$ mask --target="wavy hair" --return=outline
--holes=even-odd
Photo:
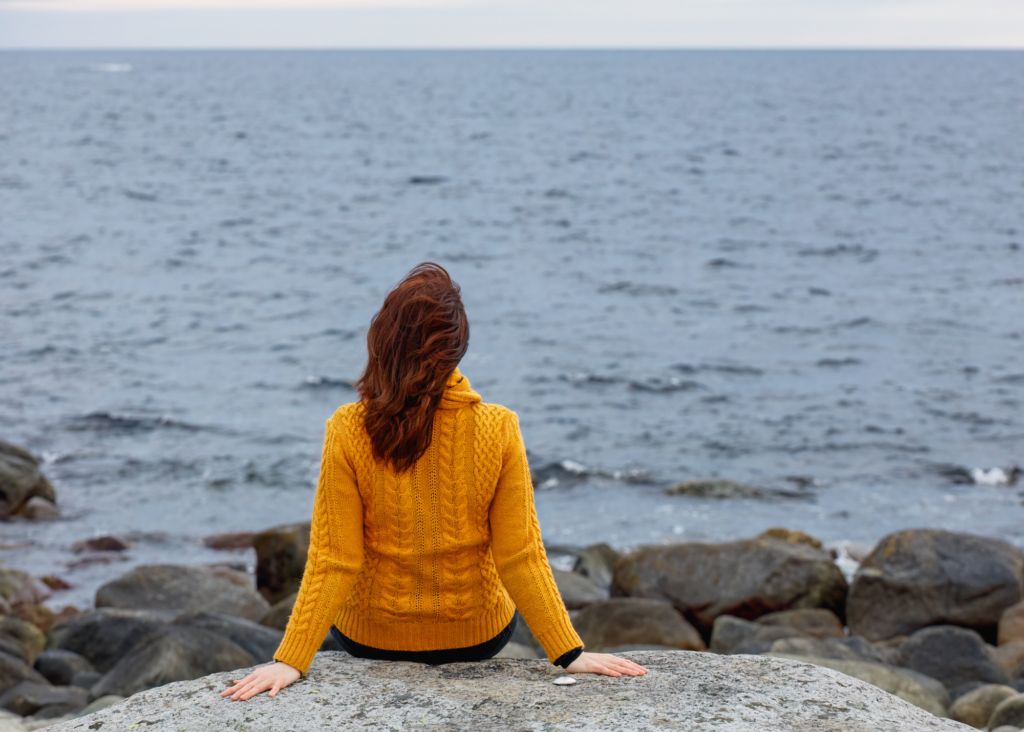
[[[460,289],[443,267],[426,261],[415,267],[387,296],[382,307],[372,320],[367,337],[368,361],[365,370],[355,385],[364,408],[364,420],[375,458],[402,472],[413,466],[429,447],[435,413],[439,406],[447,381],[467,351],[469,343],[469,325],[460,295]]]

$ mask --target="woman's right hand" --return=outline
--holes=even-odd
[[[584,652],[565,669],[569,673],[595,673],[617,677],[622,675],[633,676],[639,676],[647,673],[647,669],[627,659],[621,658],[611,654],[593,653]]]

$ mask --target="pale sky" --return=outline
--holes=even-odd
[[[0,49],[51,48],[145,49],[150,48],[1009,48],[1024,49],[1024,0],[0,0]]]

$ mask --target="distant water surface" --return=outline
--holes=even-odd
[[[569,545],[744,537],[776,524],[802,529],[826,539],[871,542],[897,528],[929,525],[1004,537],[1024,547],[1023,488],[961,484],[964,469],[1024,464],[1024,53],[493,52],[151,53],[0,53],[0,436],[43,455],[66,519],[52,524],[0,524],[0,563],[65,577],[77,586],[58,600],[88,604],[96,585],[140,562],[252,561],[201,547],[203,535],[304,520],[311,510],[324,421],[354,394],[348,386],[364,364],[366,326],[388,290],[413,264],[430,258],[448,267],[462,286],[472,326],[472,345],[462,369],[485,399],[514,408],[545,487],[535,495],[547,540]],[[758,487],[764,498],[720,501],[663,494],[676,481],[722,477]],[[134,544],[124,561],[104,565],[69,553],[73,541],[100,533],[116,533]]]

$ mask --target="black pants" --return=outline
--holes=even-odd
[[[331,627],[330,633],[344,651],[357,658],[396,661],[409,661],[435,665],[459,662],[471,662],[485,660],[493,657],[510,641],[516,629],[517,617],[513,616],[512,620],[498,635],[487,641],[470,647],[421,651],[398,651],[378,649],[360,644],[348,638],[335,627]]]

